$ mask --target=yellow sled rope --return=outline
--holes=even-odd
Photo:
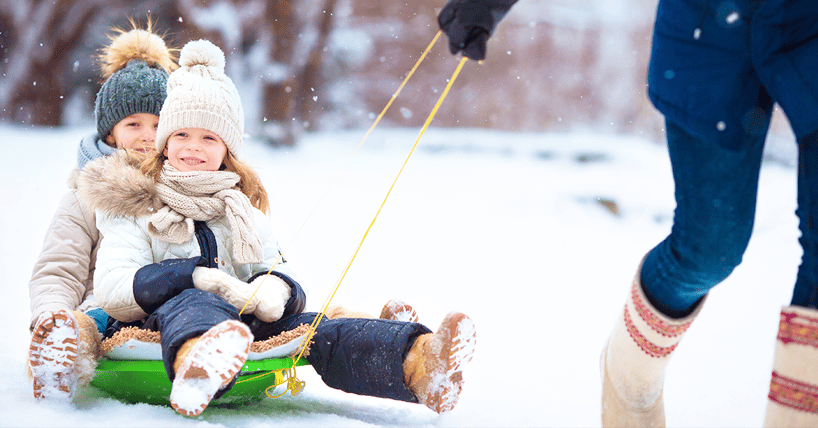
[[[315,332],[319,323],[323,318],[330,304],[377,219],[420,141],[446,97],[468,58],[464,56],[459,62],[441,95],[426,120],[408,154],[392,183],[378,209],[337,281],[332,291],[327,298],[319,314],[310,325],[310,329],[301,344],[299,354],[294,358],[292,367],[271,372],[259,376],[274,375],[274,382],[265,392],[268,397],[277,398],[284,395],[289,391],[294,397],[299,394],[305,383],[296,377],[296,368]],[[289,247],[307,223],[348,165],[375,128],[441,35],[442,31],[438,32],[420,57],[369,129],[344,165],[296,233],[289,244],[285,249]],[[268,392],[286,381],[287,387],[285,391],[277,395],[272,395]],[[283,251],[265,276],[269,276],[283,257]],[[240,312],[240,316],[263,283],[261,280],[259,285]],[[256,377],[237,382],[237,383],[252,380]]]

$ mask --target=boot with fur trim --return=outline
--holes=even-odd
[[[418,337],[403,362],[404,378],[406,385],[421,403],[438,413],[442,413],[452,410],[456,405],[463,387],[462,366],[472,359],[476,341],[476,334],[473,321],[464,314],[455,312],[447,314],[436,333],[428,333]]]
[[[83,312],[55,311],[44,313],[35,325],[28,355],[29,370],[33,381],[33,391],[36,399],[60,399],[70,401],[78,387],[87,386],[94,377],[102,338],[94,321]]]
[[[664,371],[672,353],[702,307],[703,300],[690,316],[680,319],[673,319],[663,314],[650,304],[643,292],[640,279],[641,267],[634,279],[623,313],[619,318],[601,356],[601,369],[603,381],[602,408],[602,427],[665,427],[663,395]]]
[[[214,395],[221,389],[228,385],[239,372],[246,361],[253,338],[249,328],[244,324],[235,320],[227,320],[211,328],[201,336],[186,341],[177,353],[174,365],[175,377],[171,388],[170,400],[172,407],[180,414],[191,417],[200,415],[209,404]]]
[[[774,361],[766,414],[765,427],[818,427],[818,311],[798,306],[789,306],[782,309],[780,316],[779,331],[777,336]]]

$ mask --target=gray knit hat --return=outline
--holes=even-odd
[[[152,67],[142,60],[132,60],[122,69],[116,72],[107,79],[97,93],[95,104],[95,114],[97,126],[97,132],[100,139],[104,139],[118,122],[132,114],[141,113],[150,113],[158,116],[166,96],[166,87],[168,75],[164,70]]]
[[[101,51],[100,60],[102,76],[105,80],[96,96],[94,113],[96,118],[98,138],[104,140],[116,124],[124,118],[137,113],[149,113],[158,115],[165,98],[168,73],[176,68],[172,53],[162,37],[152,32],[152,22],[148,22],[147,29],[140,29],[132,20],[133,29],[128,31],[115,29],[117,36],[110,36],[111,42]]]
[[[171,133],[183,128],[203,128],[215,133],[223,140],[232,155],[237,156],[241,148],[244,130],[244,115],[239,95],[232,81],[225,73],[225,58],[223,52],[212,43],[206,40],[189,41],[182,49],[179,60],[180,68],[171,73],[167,86],[167,97],[161,111],[157,132],[156,145],[157,150],[162,152]]]

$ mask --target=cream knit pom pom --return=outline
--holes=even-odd
[[[199,65],[204,66],[215,70],[224,73],[225,67],[225,57],[223,52],[215,45],[211,41],[203,40],[192,41],[186,44],[183,48],[180,54],[180,66],[191,68]]]

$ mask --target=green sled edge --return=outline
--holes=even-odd
[[[168,378],[162,360],[113,360],[102,358],[98,363],[95,376],[90,385],[120,400],[132,403],[164,404],[169,406],[169,398],[172,384]],[[269,358],[260,360],[247,361],[240,372],[235,385],[221,397],[211,401],[211,404],[226,404],[246,402],[260,399],[266,396],[264,391],[275,383],[275,371],[285,370],[293,367],[293,358]],[[300,358],[295,366],[309,365],[305,358]]]

